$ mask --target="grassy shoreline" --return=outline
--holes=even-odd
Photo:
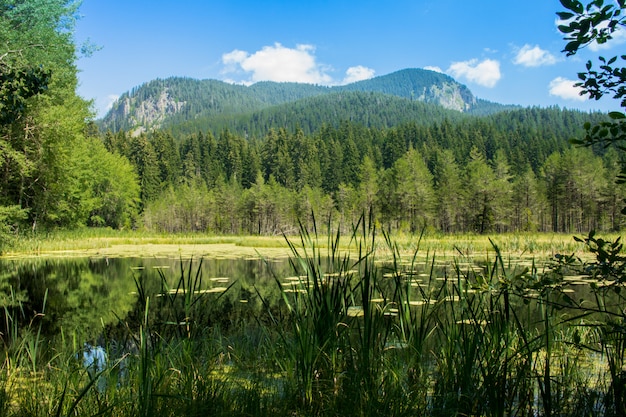
[[[4,363],[0,367],[0,401],[9,406],[6,415],[225,416],[373,416],[538,415],[555,416],[622,415],[623,394],[612,389],[624,362],[624,351],[612,348],[624,342],[624,333],[612,331],[614,317],[624,320],[624,299],[619,292],[598,290],[585,306],[574,301],[575,287],[597,285],[598,280],[573,263],[568,266],[576,273],[575,281],[567,279],[561,269],[524,268],[508,262],[507,257],[527,256],[546,259],[548,254],[577,251],[579,245],[568,235],[521,234],[488,236],[395,236],[379,244],[367,230],[350,243],[336,235],[335,240],[303,234],[286,241],[281,238],[190,236],[90,232],[94,234],[40,241],[41,255],[109,250],[121,254],[120,248],[210,248],[225,247],[237,255],[265,244],[261,249],[283,251],[282,243],[289,245],[291,275],[276,274],[267,288],[245,281],[218,293],[201,290],[201,268],[162,272],[158,285],[150,285],[145,275],[136,276],[133,308],[114,326],[103,326],[100,347],[109,357],[101,368],[78,361],[94,346],[82,334],[65,331],[49,339],[40,331],[43,314],[23,318],[24,327],[10,326],[23,310],[21,304],[5,307]],[[422,271],[414,254],[420,242],[419,256],[448,254],[460,261],[440,276],[433,261]],[[477,270],[465,266],[467,257],[486,256],[490,260]],[[381,266],[379,254],[392,259]]]
[[[52,257],[138,257],[136,256],[198,258],[229,257],[240,258],[255,257],[282,258],[290,255],[289,245],[283,236],[247,236],[196,234],[163,234],[140,231],[119,231],[107,229],[82,229],[70,231],[56,231],[45,234],[36,234],[19,237],[14,243],[0,258],[15,258],[39,256]],[[427,233],[422,236],[403,234],[395,234],[391,236],[400,251],[408,255],[416,253],[435,255],[442,257],[483,257],[493,255],[493,241],[504,254],[518,257],[541,258],[550,257],[558,253],[585,256],[585,246],[573,239],[574,234],[550,233],[514,233],[477,235],[479,234],[462,234],[446,235],[438,233]],[[348,239],[340,239],[341,250],[351,250]],[[299,238],[295,236],[287,236],[288,240],[298,246]],[[321,248],[328,239],[320,236],[319,241]],[[603,236],[614,239],[620,235],[613,233]],[[382,249],[386,245],[377,245]]]

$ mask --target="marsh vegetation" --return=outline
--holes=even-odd
[[[507,109],[491,104],[485,115],[452,113],[435,106],[369,93],[336,94],[330,101],[307,100],[247,117],[248,103],[221,102],[236,111],[207,126],[187,120],[187,126],[139,133],[121,130],[98,131],[87,102],[76,94],[78,48],[72,36],[80,1],[0,1],[0,129],[0,351],[0,416],[389,416],[590,416],[626,416],[626,339],[624,290],[626,262],[618,236],[604,241],[593,234],[563,243],[562,235],[536,235],[536,231],[579,233],[593,229],[618,232],[625,225],[619,214],[625,194],[614,182],[623,179],[624,113],[590,114],[554,108]],[[603,8],[603,2],[560,1],[570,12],[560,13],[568,56],[595,40],[604,44],[623,23],[624,0]],[[624,72],[615,58],[601,60],[600,74],[588,63],[580,85],[592,99],[610,93],[623,100]],[[314,213],[327,224],[324,235],[318,235]],[[134,92],[136,97],[152,95],[154,83]],[[491,242],[484,234],[510,232]],[[238,255],[239,261],[216,259]],[[288,90],[267,84],[268,90]],[[116,258],[141,254],[144,258]],[[286,240],[267,237],[285,234]]]
[[[19,283],[6,279],[3,318],[3,361],[0,377],[4,415],[244,415],[395,415],[624,415],[623,368],[624,353],[622,277],[624,265],[619,243],[599,240],[593,235],[576,243],[594,251],[586,262],[568,255],[533,260],[505,254],[496,242],[480,256],[438,256],[436,251],[423,253],[418,236],[405,248],[363,220],[346,237],[337,232],[320,236],[303,228],[299,236],[286,240],[291,256],[278,259],[197,259],[144,260],[131,267],[112,258],[86,259],[70,268],[77,279],[70,283],[58,271],[45,275],[45,265],[63,260],[39,260],[39,267],[19,267]],[[108,364],[99,372],[89,372],[79,360],[85,341],[105,348]],[[128,269],[118,279],[109,274],[116,268]],[[107,274],[105,279],[95,278],[94,270]],[[63,312],[53,305],[62,298]],[[38,283],[39,289],[26,287]]]

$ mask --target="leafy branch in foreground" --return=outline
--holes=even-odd
[[[558,28],[565,35],[564,39],[568,42],[563,50],[567,56],[573,56],[582,48],[595,43],[599,45],[605,44],[613,39],[618,31],[626,30],[626,18],[623,13],[626,6],[626,0],[618,0],[612,4],[605,5],[603,0],[592,0],[585,5],[577,0],[560,0],[567,11],[556,13],[563,22]],[[626,68],[623,64],[626,59],[626,54],[609,58],[599,57],[599,70],[596,70],[590,60],[586,63],[586,72],[578,73],[579,81],[574,86],[581,88],[581,95],[588,95],[590,99],[598,100],[607,95],[611,95],[613,99],[620,100],[620,105],[622,109],[626,108]],[[626,114],[622,111],[609,112],[610,121],[603,122],[593,125],[587,122],[584,127],[586,132],[585,136],[582,140],[576,139],[571,143],[586,146],[591,146],[597,143],[606,147],[613,145],[622,152],[626,151],[624,144],[626,140]],[[621,184],[626,183],[626,167],[623,166],[617,177],[617,182]],[[626,206],[621,212],[626,215]]]
[[[616,0],[617,5],[604,5],[604,0],[594,0],[590,2],[585,6],[578,0],[561,0],[561,4],[568,10],[564,12],[558,12],[557,14],[564,23],[559,26],[559,30],[566,35],[565,40],[569,41],[564,50],[568,56],[576,54],[580,49],[594,43],[603,44],[612,39],[613,34],[620,27],[625,25],[625,21],[622,12],[626,4],[626,0]]]

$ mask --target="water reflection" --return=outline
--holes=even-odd
[[[0,260],[0,306],[26,326],[36,317],[45,335],[78,334],[85,340],[92,339],[123,322],[136,329],[145,318],[146,309],[145,298],[151,299],[149,311],[151,320],[167,329],[191,332],[192,324],[200,330],[219,325],[222,329],[264,319],[268,311],[281,305],[282,296],[276,279],[283,283],[287,293],[303,291],[306,284],[299,275],[304,271],[294,271],[288,260],[281,259],[268,262],[260,259],[191,259],[159,258],[28,258]],[[461,271],[461,275],[471,279],[477,270],[488,275],[486,265],[474,264],[424,264],[410,264],[392,269],[379,263],[381,279],[373,299],[387,300],[394,290],[394,277],[398,275],[406,279],[417,296],[412,300],[414,307],[430,302],[428,293],[458,274],[456,267]],[[576,300],[589,297],[589,285],[576,285],[584,280],[580,277],[567,278],[571,298]],[[3,318],[0,323],[0,332],[10,334],[7,320]],[[511,272],[515,275],[516,267],[511,266]],[[189,324],[190,316],[196,321]]]
[[[290,267],[286,261],[272,262],[271,268],[262,260],[220,259],[188,260],[160,258],[29,258],[25,259],[0,260],[0,306],[25,325],[36,317],[42,324],[43,333],[50,336],[59,334],[61,330],[67,334],[79,334],[90,339],[102,333],[103,328],[127,320],[141,320],[143,306],[138,305],[137,283],[141,284],[148,295],[154,298],[159,294],[169,291],[182,293],[181,278],[198,286],[194,290],[215,297],[219,288],[231,288],[222,298],[223,303],[235,316],[243,314],[241,306],[245,304],[245,310],[259,310],[263,305],[259,297],[269,300],[279,300],[277,285],[264,285],[273,282],[272,273],[281,274]],[[207,317],[207,321],[223,320],[223,317]],[[6,320],[2,320],[3,332],[8,333]]]
[[[104,259],[86,259],[34,259],[1,261],[0,266],[0,286],[7,297],[5,305],[9,307],[13,318],[29,321],[39,313],[44,313],[40,320],[44,334],[57,334],[60,330],[90,334],[102,328],[102,323],[109,323],[115,320],[115,313],[124,316],[136,298],[132,293],[134,285],[124,265],[116,262],[111,263]],[[22,302],[20,307],[11,302],[11,290]]]

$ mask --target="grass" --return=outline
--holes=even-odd
[[[275,276],[276,301],[258,288],[254,289],[260,310],[244,315],[242,306],[233,304],[227,293],[238,290],[235,283],[225,292],[204,291],[200,266],[191,264],[176,271],[160,271],[160,282],[150,282],[136,275],[137,300],[133,310],[116,325],[101,330],[109,357],[108,368],[95,375],[82,368],[75,355],[80,354],[81,335],[62,335],[53,341],[41,338],[38,316],[20,322],[18,307],[5,308],[4,361],[0,369],[0,415],[231,416],[405,416],[422,415],[445,416],[470,415],[492,416],[623,415],[622,368],[624,362],[623,301],[612,302],[617,291],[597,291],[583,308],[567,295],[566,272],[582,273],[573,258],[560,257],[561,263],[544,271],[531,261],[527,265],[509,262],[508,256],[540,254],[561,250],[566,253],[582,253],[584,242],[567,243],[546,235],[504,235],[491,239],[470,235],[439,239],[428,235],[392,237],[379,232],[363,217],[349,235],[303,230],[297,238],[284,239],[294,277]],[[87,239],[144,239],[155,245],[159,237],[100,234]],[[198,236],[198,245],[225,245],[215,237]],[[477,269],[465,261],[472,256],[484,257],[483,267]],[[188,237],[168,237],[171,245],[191,244]],[[437,267],[443,257],[451,267]],[[424,263],[430,266],[425,273],[416,266]],[[69,236],[66,249],[79,239]]]
[[[203,234],[161,234],[138,231],[119,231],[107,229],[86,228],[72,231],[56,231],[45,234],[30,234],[19,237],[10,250],[2,255],[5,257],[48,256],[125,256],[208,257],[283,257],[291,255],[291,251],[283,236],[223,236]],[[464,256],[483,257],[494,251],[489,238],[495,240],[503,253],[511,256],[532,258],[547,258],[557,253],[585,255],[585,246],[567,234],[541,233],[512,233],[493,236],[470,234],[447,235],[438,233],[426,234],[420,237],[412,235],[400,234],[392,236],[397,248],[404,256],[415,253],[419,243],[418,256],[424,258],[435,253],[440,257],[450,259]],[[377,236],[378,258],[389,258],[393,255],[384,244],[383,236]],[[338,247],[344,251],[349,249],[351,241],[349,237],[340,236]],[[318,243],[320,247],[327,249],[328,238],[320,238]],[[289,236],[289,241],[299,242],[299,236]]]

